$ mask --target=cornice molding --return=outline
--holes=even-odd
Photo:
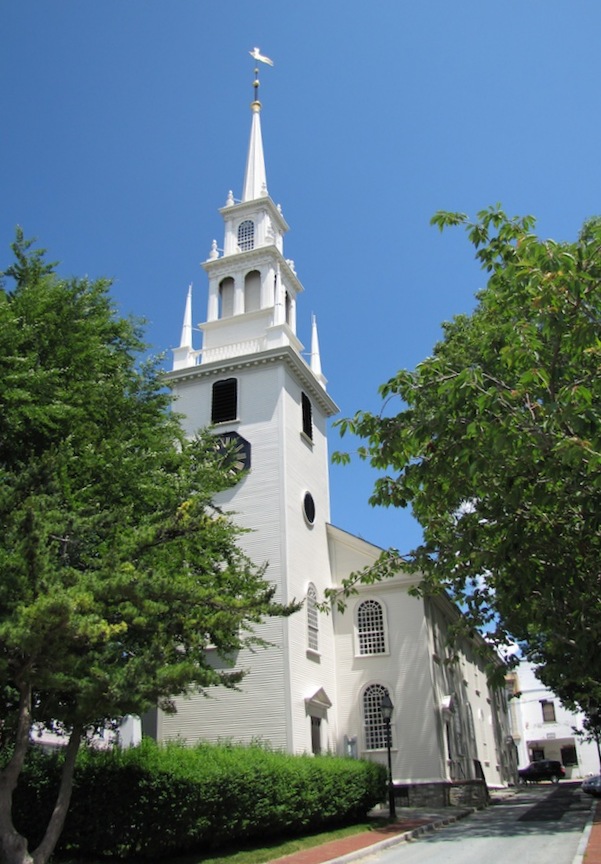
[[[257,212],[263,209],[267,210],[269,214],[276,222],[279,229],[284,233],[288,231],[289,227],[281,212],[270,197],[265,197],[228,205],[219,209],[219,212],[225,220],[242,216],[252,212]]]
[[[169,372],[165,374],[165,379],[168,384],[179,382],[196,380],[230,373],[237,370],[271,364],[282,363],[292,371],[305,389],[328,417],[336,414],[340,411],[337,405],[321,385],[305,361],[290,346],[285,346],[258,353],[239,356],[229,359],[212,362]]]

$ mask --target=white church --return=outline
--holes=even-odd
[[[208,300],[200,347],[194,347],[191,296],[188,292],[181,339],[168,377],[189,434],[208,425],[219,435],[235,443],[242,472],[239,482],[217,500],[248,531],[240,544],[257,565],[267,564],[266,577],[277,586],[277,601],[305,600],[302,610],[286,619],[269,619],[259,631],[272,647],[238,655],[235,667],[249,670],[238,692],[220,688],[176,700],[177,714],[154,712],[144,720],[144,732],[160,740],[263,742],[292,753],[333,753],[387,762],[387,736],[379,705],[386,694],[392,702],[391,737],[392,774],[400,795],[417,802],[416,789],[441,789],[485,777],[489,786],[502,786],[515,781],[515,754],[504,691],[489,688],[483,664],[472,643],[464,645],[458,662],[446,663],[446,629],[458,612],[446,598],[418,599],[407,593],[416,577],[401,575],[380,584],[361,588],[343,613],[318,610],[326,589],[337,585],[351,573],[375,561],[382,550],[332,524],[329,493],[328,420],[338,412],[322,373],[316,323],[314,319],[309,363],[295,331],[304,291],[293,262],[284,255],[285,218],[268,193],[256,76],[249,146],[241,201],[230,193],[220,212],[224,222],[223,251],[215,240],[204,266],[208,281]]]

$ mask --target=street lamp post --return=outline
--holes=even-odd
[[[382,697],[380,708],[382,717],[384,721],[386,730],[387,755],[388,761],[388,787],[389,809],[389,815],[391,819],[396,818],[396,807],[392,771],[391,748],[391,720],[394,708],[389,695],[387,693]]]

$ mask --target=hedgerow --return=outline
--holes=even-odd
[[[385,768],[370,762],[330,756],[293,756],[259,746],[217,745],[203,743],[191,748],[178,743],[159,746],[147,739],[137,749],[102,751],[86,749],[79,755],[72,801],[58,851],[83,856],[129,857],[138,856],[152,858],[246,843],[254,839],[296,835],[360,820],[374,805],[385,797]],[[18,829],[33,841],[51,806],[58,782],[60,755],[33,751],[15,798],[15,817]]]

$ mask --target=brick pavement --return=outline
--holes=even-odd
[[[596,802],[594,810],[592,824],[583,858],[584,864],[601,864],[601,802]]]
[[[318,846],[311,849],[303,850],[274,860],[269,864],[323,864],[341,858],[347,861],[362,857],[363,850],[376,844],[391,845],[401,840],[402,836],[408,838],[417,836],[434,827],[440,827],[468,815],[471,810],[457,811],[446,816],[440,813],[401,818],[396,823],[383,825],[377,828]],[[601,800],[593,804],[591,823],[584,833],[579,853],[574,860],[574,864],[601,864]],[[584,838],[588,830],[588,838]]]
[[[363,850],[378,843],[381,848],[418,835],[434,827],[440,827],[468,815],[472,811],[453,808],[453,815],[444,815],[439,812],[435,814],[402,818],[391,824],[384,824],[371,830],[352,835],[348,837],[336,840],[308,849],[299,851],[273,860],[269,864],[321,864],[342,858],[349,861],[356,857],[362,857]]]

